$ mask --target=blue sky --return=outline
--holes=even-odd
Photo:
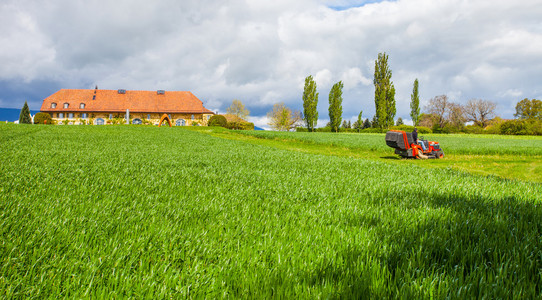
[[[472,0],[468,1],[443,0],[351,1],[310,0],[286,1],[233,0],[229,1],[167,0],[71,1],[4,0],[0,6],[0,107],[21,108],[26,99],[32,109],[39,109],[43,99],[61,88],[86,88],[148,90],[189,90],[204,102],[205,106],[214,111],[224,112],[234,99],[240,99],[251,111],[252,121],[266,128],[266,114],[275,103],[282,102],[294,109],[301,110],[304,78],[309,75],[315,76],[320,96],[318,108],[322,126],[327,121],[328,95],[332,85],[340,80],[344,82],[343,118],[354,120],[362,109],[364,119],[374,115],[374,88],[372,84],[374,61],[380,52],[387,52],[396,90],[397,116],[408,120],[410,96],[414,79],[419,78],[422,108],[432,97],[445,94],[454,102],[465,103],[474,97],[497,102],[497,113],[504,118],[513,118],[515,103],[525,98],[542,99],[542,89],[539,82],[542,77],[542,7],[539,0],[507,1]]]

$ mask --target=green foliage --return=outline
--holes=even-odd
[[[235,116],[238,118],[246,120],[249,115],[250,111],[246,109],[244,105],[240,100],[234,99],[232,102],[231,106],[227,109],[227,113]]]
[[[21,110],[19,120],[19,124],[31,124],[32,122],[30,114],[30,111],[27,103],[26,100],[23,107]]]
[[[367,117],[363,123],[363,129],[368,128],[372,127],[371,126],[371,123]]]
[[[303,97],[303,109],[304,107],[303,115],[308,131],[312,132],[316,126],[318,119],[318,110],[317,112],[318,96],[316,83],[313,79],[312,75],[307,77],[306,76]]]
[[[363,128],[363,124],[362,115],[363,111],[362,109],[358,115],[357,122],[357,127],[354,127],[359,133],[362,128]]]
[[[49,113],[38,112],[34,117],[34,124],[45,124],[52,125],[53,123],[53,121]]]
[[[342,93],[343,85],[342,81],[337,82],[339,83],[334,84],[329,94],[329,112],[331,131],[338,132],[341,124],[342,118]]]
[[[501,134],[510,135],[542,135],[542,121],[528,120],[509,120],[500,124],[499,128]]]
[[[526,98],[521,101],[517,103],[515,117],[520,119],[535,120],[542,120],[542,101],[535,99],[530,100]]]
[[[405,124],[402,125],[394,126],[389,129],[392,130],[400,130],[408,132],[412,132],[414,130],[414,126],[410,125],[403,125]],[[421,126],[416,126],[417,129],[419,134],[429,134],[434,132],[429,128]]]
[[[214,126],[227,127],[227,119],[222,115],[215,115],[211,116],[208,122],[208,126]]]
[[[394,125],[399,126],[404,124],[404,123],[402,118],[400,116],[397,120],[396,124]]]
[[[233,121],[235,122],[228,122],[226,126],[226,128],[230,129],[239,130],[254,130],[254,124],[250,122],[246,122],[242,121],[237,122]]]
[[[388,65],[388,56],[384,53],[379,53],[378,58],[375,62],[374,84],[375,86],[375,103],[376,113],[375,115],[376,127],[381,128],[388,128],[394,125],[394,120],[396,112],[395,89],[392,81],[391,80],[392,73]]]
[[[415,126],[419,125],[420,109],[419,104],[418,79],[415,79],[413,86],[413,91],[411,95],[411,101],[410,106],[411,110],[410,115]]]

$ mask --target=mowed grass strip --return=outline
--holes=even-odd
[[[0,292],[3,297],[41,297],[236,298],[282,298],[439,297],[537,297],[542,291],[542,223],[542,189],[539,184],[470,175],[452,170],[430,169],[334,156],[308,154],[213,137],[184,129],[129,126],[2,126],[0,130],[0,258]]]
[[[542,183],[542,137],[526,136],[462,135],[431,135],[426,138],[439,142],[445,153],[445,159],[428,161],[420,160],[405,160],[394,154],[394,150],[386,145],[384,140],[385,134],[329,133],[324,133],[253,131],[228,131],[217,128],[207,129],[198,128],[198,130],[217,136],[280,148],[311,153],[364,158],[406,165],[416,165],[431,168],[450,168],[479,175],[494,176],[510,179],[517,179]]]

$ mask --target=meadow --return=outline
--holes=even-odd
[[[389,160],[313,153],[266,145],[258,137],[255,143],[238,133],[137,126],[72,126],[0,125],[0,296],[4,298],[24,297],[111,298],[127,297],[142,298],[424,298],[533,298],[542,296],[542,185],[536,181],[503,179],[497,176],[481,176],[449,168],[433,168]],[[515,151],[515,144],[509,143],[506,151]],[[533,158],[539,150],[535,140]]]
[[[428,162],[421,160],[402,160],[394,154],[394,150],[386,145],[384,141],[385,134],[375,133],[344,133],[340,134],[320,132],[311,133],[303,132],[244,131],[228,132],[217,129],[212,129],[214,135],[223,137],[244,136],[243,140],[254,143],[256,137],[257,143],[293,150],[315,153],[364,158],[398,163],[404,165],[416,165],[428,168],[452,168],[460,171],[489,176],[499,176],[503,178],[524,180],[542,183],[542,137],[536,136],[471,135],[463,134],[438,134],[424,135],[426,139],[439,142],[445,154],[446,159]]]

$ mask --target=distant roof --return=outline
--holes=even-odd
[[[118,90],[80,89],[62,89],[44,99],[40,111],[45,112],[70,111],[93,112],[125,112],[128,108],[130,112],[155,113],[197,113],[214,114],[213,112],[205,108],[201,100],[188,91],[140,91]],[[69,108],[64,108],[64,103],[69,103]],[[52,108],[52,103],[56,103],[56,108]],[[84,108],[80,108],[81,103],[85,104]]]

